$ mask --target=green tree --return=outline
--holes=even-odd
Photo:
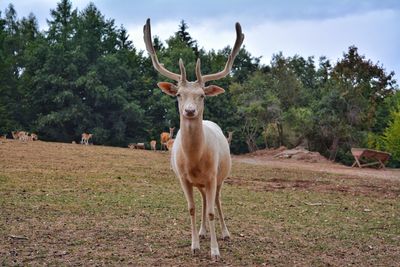
[[[370,130],[375,123],[377,107],[383,102],[385,98],[393,94],[396,82],[393,78],[394,72],[387,74],[383,68],[373,63],[358,53],[358,49],[354,46],[351,46],[346,54],[344,54],[344,58],[338,62],[332,71],[332,78],[337,85],[337,89],[346,101],[348,111],[346,115],[350,124],[359,127],[359,129],[365,129]]]
[[[235,83],[231,85],[231,89],[233,97],[233,100],[238,109],[238,112],[245,123],[241,125],[241,131],[245,136],[245,140],[248,146],[248,151],[253,151],[259,147],[258,138],[264,131],[264,136],[268,129],[268,125],[271,123],[276,123],[279,125],[281,121],[281,114],[280,103],[278,99],[271,90],[271,81],[266,75],[259,71],[253,74],[244,84]],[[264,139],[264,143],[268,145],[267,139]],[[279,131],[279,136],[281,136],[280,128]],[[279,144],[280,145],[281,138],[280,137]]]
[[[385,130],[383,136],[384,145],[386,150],[392,154],[392,159],[398,163],[400,163],[400,105],[399,107],[399,111],[393,111],[391,115],[391,120],[388,126]]]
[[[19,109],[19,99],[21,98],[21,94],[18,90],[18,80],[21,70],[19,62],[20,56],[20,49],[19,22],[17,19],[17,14],[12,4],[11,3],[5,11],[5,18],[0,17],[0,66],[0,96],[1,94],[0,103],[0,130],[4,133],[14,129],[20,129],[21,127],[19,120],[22,115]]]

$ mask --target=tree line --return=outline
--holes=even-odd
[[[93,133],[93,140],[97,144],[124,146],[132,142],[148,142],[153,139],[159,140],[160,133],[171,127],[179,127],[179,118],[175,99],[163,94],[156,86],[156,81],[167,80],[155,71],[145,52],[136,49],[124,27],[115,25],[115,20],[106,18],[92,2],[84,10],[73,9],[71,1],[61,0],[50,12],[47,29],[40,31],[34,14],[19,19],[12,4],[0,16],[0,134],[16,130],[25,130],[38,133],[41,140],[68,142],[78,141],[83,132]],[[387,72],[382,65],[373,62],[360,53],[356,46],[351,46],[336,63],[325,58],[303,57],[299,55],[287,57],[280,53],[274,55],[269,65],[264,65],[243,46],[236,59],[230,76],[215,83],[227,90],[224,95],[206,100],[205,118],[217,122],[225,132],[234,131],[231,148],[234,153],[243,153],[263,148],[305,146],[312,151],[318,151],[329,159],[348,163],[352,161],[350,147],[366,147],[392,152],[391,166],[400,166],[400,95],[393,72]],[[215,73],[222,69],[230,52],[230,46],[218,51],[206,51],[191,37],[186,22],[181,20],[175,33],[164,42],[156,36],[153,42],[161,60],[169,70],[179,73],[178,61],[181,57],[185,63],[189,80],[195,80],[194,73],[196,59],[200,56],[202,63],[202,73]]]

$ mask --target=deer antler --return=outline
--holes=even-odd
[[[146,50],[147,50],[151,58],[154,68],[161,74],[171,79],[182,83],[186,82],[186,74],[184,66],[182,61],[180,58],[179,64],[181,72],[181,75],[171,72],[164,67],[158,60],[155,49],[152,43],[151,32],[150,19],[148,18],[145,25],[144,26],[143,30],[144,36],[144,41],[146,46]]]
[[[228,75],[232,68],[234,60],[238,53],[242,44],[244,39],[244,35],[242,32],[241,25],[237,22],[235,26],[236,28],[236,40],[233,48],[230,55],[229,54],[228,59],[224,69],[218,73],[201,76],[201,63],[199,58],[197,61],[196,66],[196,70],[197,82],[201,83],[201,84],[205,83],[209,81],[216,80],[223,78]]]

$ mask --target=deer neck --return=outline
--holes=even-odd
[[[180,121],[180,129],[182,146],[182,150],[188,160],[195,162],[199,160],[201,156],[205,146],[205,138],[203,130],[203,117],[199,116],[194,119],[188,119],[181,116]]]

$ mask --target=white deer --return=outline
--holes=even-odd
[[[215,96],[224,92],[224,89],[214,85],[205,86],[206,82],[223,78],[230,73],[235,58],[239,51],[244,38],[240,24],[236,22],[236,29],[237,39],[223,71],[213,74],[201,75],[200,58],[196,64],[196,72],[197,80],[193,82],[186,81],[186,71],[182,59],[179,60],[180,74],[170,72],[159,62],[151,38],[150,18],[144,26],[144,39],[147,50],[151,58],[154,68],[163,75],[173,80],[177,81],[177,85],[167,82],[159,82],[158,85],[163,92],[169,95],[177,97],[178,101],[180,117],[180,129],[175,139],[171,154],[171,165],[180,182],[186,198],[191,221],[192,243],[191,247],[193,254],[200,250],[199,237],[205,237],[206,231],[206,222],[208,218],[211,241],[211,259],[219,260],[220,254],[215,231],[215,204],[217,207],[222,229],[222,236],[225,240],[230,238],[230,234],[226,226],[221,208],[220,195],[223,181],[229,174],[231,167],[231,160],[228,142],[219,126],[211,121],[203,121],[204,102],[205,96]],[[195,218],[195,205],[193,193],[193,187],[197,187],[202,195],[202,220],[199,233],[197,230]]]

